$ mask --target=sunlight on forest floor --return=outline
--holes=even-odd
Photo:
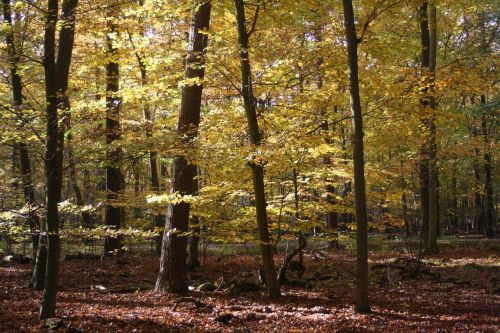
[[[451,247],[442,250],[439,255],[425,256],[422,265],[429,269],[429,274],[416,277],[404,277],[397,269],[375,270],[375,265],[393,261],[399,256],[393,252],[372,252],[371,297],[373,313],[369,315],[358,315],[353,311],[354,279],[354,256],[350,251],[310,250],[305,253],[306,272],[304,278],[312,280],[312,289],[283,287],[283,297],[278,301],[267,301],[264,292],[251,292],[230,296],[221,292],[191,292],[190,296],[202,301],[207,307],[197,308],[191,303],[182,303],[172,310],[180,295],[154,293],[150,291],[125,293],[101,293],[92,286],[154,285],[159,263],[156,258],[143,256],[127,256],[118,260],[114,258],[102,260],[74,260],[62,262],[61,291],[58,298],[59,314],[66,326],[71,324],[67,332],[183,332],[194,331],[205,332],[341,332],[384,331],[399,332],[430,331],[493,332],[500,326],[499,271],[500,262],[496,252],[487,247],[479,248],[475,246],[458,250]],[[1,308],[0,328],[2,332],[39,332],[40,328],[37,318],[40,293],[30,291],[27,286],[31,264],[12,264],[0,268]],[[223,256],[209,255],[206,264],[197,271],[189,273],[188,280],[193,287],[208,281],[239,279],[253,281],[257,279],[256,261],[249,254],[230,254]],[[322,281],[320,276],[332,277]]]

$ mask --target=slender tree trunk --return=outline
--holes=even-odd
[[[44,289],[45,277],[46,273],[47,253],[47,235],[40,235],[38,242],[37,252],[36,253],[34,269],[29,285],[35,290],[40,291]],[[45,227],[41,227],[40,230],[41,233],[46,232]]]
[[[338,216],[337,212],[331,210],[326,213],[325,220],[327,229],[335,231],[337,238],[329,242],[329,248],[338,248]],[[324,107],[319,113],[323,134],[327,134],[326,144],[334,144],[328,132],[330,130]],[[325,201],[330,205],[335,204],[334,196],[335,190],[334,186],[331,184],[332,180],[327,177],[325,180],[326,182],[326,194]],[[323,62],[322,57],[319,57],[315,67],[316,75],[316,88],[320,91],[323,86],[323,76],[321,70],[321,66]],[[314,29],[314,34],[316,42],[321,42],[321,28]],[[331,160],[330,156],[323,157],[323,162],[328,168],[331,164]],[[337,112],[337,106],[335,106],[335,112]],[[332,132],[335,130],[332,127]]]
[[[116,145],[121,138],[120,119],[121,98],[118,96],[120,75],[117,54],[117,48],[114,42],[115,35],[118,33],[117,25],[119,9],[117,1],[112,1],[108,7],[107,34],[107,55],[110,59],[106,65],[106,142],[107,146],[106,155],[106,200],[105,225],[114,230],[119,230],[122,225],[123,209],[118,205],[119,197],[123,190],[124,186],[124,180],[121,170],[122,148]],[[119,250],[122,246],[122,238],[119,236],[106,236],[104,244],[104,254],[106,255]]]
[[[198,216],[194,215],[191,218],[191,231],[192,233],[189,239],[189,264],[192,269],[201,265],[200,264],[198,253],[199,237],[201,229],[200,228],[200,221]],[[195,179],[193,179],[193,194],[197,196],[199,189],[199,182],[197,178],[198,174],[198,167],[195,171]]]
[[[406,192],[403,192],[402,197],[402,215],[403,219],[405,236],[408,237],[410,237],[411,233],[410,232],[410,228],[408,214],[408,208]]]
[[[208,40],[207,32],[209,28],[211,5],[210,1],[199,1],[194,8],[190,27],[185,76],[187,80],[198,79],[195,83],[183,86],[182,97],[178,123],[178,133],[187,149],[192,149],[191,145],[197,134],[200,121],[201,103],[205,70],[205,57]],[[157,291],[184,292],[187,288],[185,280],[187,235],[189,222],[190,203],[184,202],[174,204],[169,204],[162,244],[162,248],[160,260],[160,270],[155,289]],[[182,195],[193,194],[193,183],[196,173],[196,166],[184,156],[177,156],[174,162],[172,180],[172,193],[178,193]]]
[[[151,190],[156,193],[159,193],[160,189],[160,184],[157,159],[157,152],[151,149],[148,153],[149,170],[150,174]],[[150,108],[146,101],[143,102],[143,116],[146,124],[145,129],[146,138],[152,138],[153,132],[152,133],[153,120]],[[141,75],[141,83],[142,87],[146,86],[148,82],[147,68],[144,61],[145,55],[137,49],[135,53],[137,59]],[[159,230],[164,228],[165,215],[161,214],[153,214],[153,223],[155,228]],[[161,247],[163,235],[163,231],[160,231],[158,236],[155,237],[155,252],[157,256],[161,256]],[[145,2],[144,0],[139,0],[139,5],[144,6]],[[143,31],[139,35],[144,36]]]
[[[65,126],[68,131],[66,148],[68,164],[69,174],[69,178],[70,186],[73,191],[75,198],[76,205],[81,209],[85,206],[85,202],[83,197],[82,192],[78,183],[78,178],[72,143],[72,135],[70,130],[71,126],[70,120],[70,116],[68,113]],[[91,214],[87,211],[81,211],[80,215],[81,221],[81,226],[88,229],[91,225]]]
[[[429,221],[429,143],[427,139],[425,139],[420,148],[420,191],[421,213],[422,220],[421,231],[421,239],[423,242],[423,247],[427,248],[428,241]],[[428,6],[426,1],[424,1],[419,9],[419,19],[421,43],[421,76],[425,75],[429,65],[430,44],[428,14],[427,15]],[[428,104],[427,98],[422,97],[420,100],[420,109],[424,111]],[[426,116],[423,116],[421,120],[425,129],[428,130],[429,126]]]
[[[484,146],[484,170],[485,178],[484,182],[485,202],[484,220],[485,230],[485,235],[490,238],[494,238],[496,231],[496,221],[493,190],[492,171],[492,158],[488,128],[488,111],[486,103],[486,95],[481,95],[481,105],[483,109],[481,123]]]
[[[481,185],[481,177],[479,160],[480,158],[480,150],[476,145],[474,148],[474,159],[473,168],[475,183],[473,188],[474,190],[474,223],[475,227],[480,234],[485,234],[485,224],[484,215],[483,196],[480,189]],[[475,139],[478,135],[478,130],[473,123],[473,135]]]
[[[270,239],[267,217],[265,192],[264,177],[264,165],[254,157],[250,157],[248,162],[252,170],[253,176],[253,184],[255,195],[255,203],[261,252],[265,281],[268,289],[269,297],[273,299],[280,297],[280,287],[277,278],[273,258],[273,248]],[[261,140],[255,105],[255,98],[253,93],[252,78],[249,54],[249,35],[246,25],[245,9],[243,0],[235,0],[237,22],[238,38],[240,49],[239,53],[241,66],[242,78],[242,93],[244,101],[244,106],[248,124],[248,130],[252,145],[256,146],[260,146]]]
[[[34,187],[33,186],[30,160],[27,143],[21,142],[16,142],[14,146],[18,153],[14,155],[19,157],[20,172],[22,180],[23,192],[26,205],[29,207],[28,222],[32,236],[32,244],[33,256],[35,259],[39,240],[39,221],[38,217],[34,211],[36,204]],[[4,21],[7,25],[6,36],[6,43],[8,54],[8,58],[10,65],[11,82],[13,102],[14,108],[21,112],[23,102],[22,97],[22,79],[19,73],[19,66],[20,54],[17,53],[13,28],[11,0],[2,0],[2,5]]]
[[[434,87],[435,81],[435,77],[437,53],[437,33],[436,6],[434,0],[429,0],[429,19],[430,23],[429,42],[429,81],[430,87],[429,104],[432,113],[429,122],[429,205],[429,235],[427,251],[434,254],[438,250],[437,241],[439,226],[439,207],[438,184],[437,161],[437,145],[436,112],[437,107],[434,95],[435,91]]]
[[[347,42],[349,74],[350,101],[353,118],[353,143],[354,177],[355,210],[357,251],[356,280],[356,300],[355,311],[362,313],[366,313],[370,312],[370,307],[368,293],[368,285],[369,281],[368,272],[368,262],[367,215],[365,191],[364,160],[362,117],[359,88],[358,69],[358,39],[356,33],[354,13],[352,0],[343,0],[344,20]]]

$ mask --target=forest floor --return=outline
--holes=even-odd
[[[349,250],[311,250],[305,252],[304,258],[307,269],[304,276],[314,284],[311,288],[283,286],[283,298],[277,301],[267,301],[265,291],[259,291],[230,295],[222,291],[208,292],[193,291],[188,295],[207,305],[198,309],[193,303],[180,303],[172,310],[180,295],[155,293],[147,290],[128,293],[110,293],[99,291],[99,287],[153,285],[158,271],[158,258],[142,256],[125,256],[121,258],[70,260],[61,261],[60,291],[58,295],[58,315],[65,325],[57,332],[465,332],[500,332],[500,263],[497,247],[479,247],[471,243],[444,247],[438,255],[424,256],[419,275],[412,271],[412,262],[405,260],[393,261],[402,255],[392,250],[370,252],[371,278],[370,295],[373,312],[367,316],[353,312],[355,255]],[[41,294],[27,288],[32,264],[13,263],[0,266],[0,332],[46,332],[37,319]],[[232,254],[224,256],[210,255],[203,266],[189,276],[190,285],[196,286],[207,281],[225,280],[255,281],[257,277],[257,259],[250,254]]]

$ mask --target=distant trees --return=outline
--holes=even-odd
[[[32,248],[37,257],[32,280],[33,287],[41,291],[46,284],[43,317],[54,314],[59,235],[84,242],[89,252],[88,240],[104,240],[104,254],[137,246],[162,256],[156,291],[185,291],[186,259],[191,267],[198,265],[197,246],[217,242],[257,242],[269,297],[280,297],[273,250],[279,252],[284,241],[314,232],[314,240],[331,242],[336,231],[342,246],[343,237],[358,234],[357,311],[369,312],[367,249],[367,232],[404,232],[412,245],[419,231],[424,250],[436,252],[439,234],[479,233],[492,238],[496,233],[496,174],[498,87],[496,53],[499,21],[494,0],[452,2],[420,1],[243,1],[88,1],[78,3],[78,37],[74,43],[76,0],[3,1],[0,58],[0,157],[0,165],[0,236],[9,238],[9,248]],[[352,136],[352,153],[347,144]]]

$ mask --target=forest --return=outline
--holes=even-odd
[[[500,328],[500,277],[497,161],[500,100],[500,2],[494,0],[2,0],[0,34],[0,332],[498,332]]]

